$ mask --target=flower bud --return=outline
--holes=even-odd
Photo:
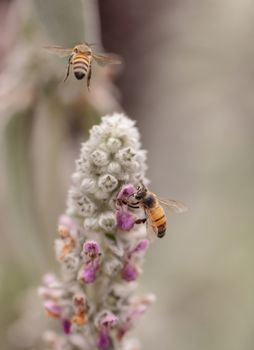
[[[109,211],[101,214],[99,218],[99,225],[101,228],[102,229],[107,232],[111,232],[115,229],[116,225],[116,219],[114,213],[113,213]]]
[[[107,169],[108,173],[112,173],[117,175],[121,173],[122,169],[120,164],[117,162],[113,161],[109,163]]]
[[[97,209],[95,203],[91,201],[89,197],[80,193],[79,195],[75,195],[72,199],[73,199],[73,202],[80,216],[89,216],[93,214],[96,210]]]
[[[118,181],[117,180],[114,176],[109,174],[101,175],[98,181],[98,185],[101,190],[105,192],[111,192],[116,189],[117,185],[118,185]]]
[[[89,192],[87,193],[92,193],[96,192],[97,188],[97,186],[96,181],[92,178],[86,178],[82,181],[81,185],[81,189],[84,193]]]
[[[122,269],[122,264],[120,260],[115,258],[113,258],[108,261],[105,261],[104,266],[104,270],[107,275],[112,276],[112,274],[116,273]]]
[[[105,166],[108,162],[108,154],[106,152],[97,149],[92,153],[90,157],[93,163],[97,166]]]
[[[95,217],[89,217],[84,219],[84,228],[88,230],[97,230],[99,227],[98,223],[98,219]]]
[[[122,145],[122,141],[120,139],[113,137],[111,137],[107,140],[106,145],[107,147],[110,152],[114,153],[116,152],[120,149]]]
[[[134,160],[136,155],[136,151],[132,148],[131,147],[127,147],[118,151],[115,158],[119,161],[122,165],[127,167],[132,165],[132,163]]]

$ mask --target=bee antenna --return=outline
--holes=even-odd
[[[147,190],[147,189],[142,180],[140,180],[140,185],[141,183],[140,190],[142,187],[142,190]]]

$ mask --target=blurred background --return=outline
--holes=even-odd
[[[184,201],[191,208],[186,215],[169,217],[168,235],[161,241],[156,241],[147,254],[140,290],[156,292],[158,301],[139,323],[135,332],[142,341],[143,349],[202,350],[253,350],[254,346],[254,217],[253,213],[254,143],[254,3],[249,0],[180,0],[176,1],[130,0],[123,1],[106,0],[0,0],[0,113],[1,171],[0,178],[1,238],[0,291],[1,313],[0,341],[2,350],[30,350],[41,349],[41,333],[49,326],[36,293],[42,274],[49,270],[59,271],[54,256],[53,244],[58,216],[64,210],[67,191],[81,141],[86,139],[90,126],[98,122],[103,114],[123,110],[137,122],[142,138],[143,145],[148,151],[148,174],[153,192]],[[53,44],[71,47],[84,40],[97,43],[96,49],[117,53],[123,57],[125,64],[121,71],[108,67],[95,69],[90,94],[72,75],[65,85],[61,83],[65,70],[66,61],[43,52],[42,45]]]

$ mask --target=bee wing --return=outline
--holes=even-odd
[[[146,223],[146,229],[149,240],[153,241],[156,237],[158,232],[158,228],[157,227],[153,225],[150,215],[149,210],[146,210],[145,208],[146,220],[147,218]]]
[[[109,55],[109,56],[94,54],[96,53],[92,53],[92,55],[95,60],[98,64],[103,66],[107,64],[121,64],[122,62],[122,60],[116,55]]]
[[[62,57],[68,56],[72,53],[73,49],[74,48],[63,48],[59,46],[44,46],[44,50],[45,49],[49,52],[53,54],[55,54]]]
[[[158,198],[159,202],[164,205],[172,211],[176,213],[183,213],[188,211],[188,207],[184,204],[181,202],[177,200],[168,199],[164,199]]]

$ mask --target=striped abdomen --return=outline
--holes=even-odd
[[[91,58],[91,56],[89,56],[82,54],[79,53],[74,55],[72,60],[73,66],[73,70],[75,77],[79,80],[83,79],[87,74],[90,68]]]
[[[158,203],[156,206],[156,207],[150,209],[149,212],[151,220],[153,224],[157,229],[157,235],[160,239],[161,238],[165,235],[167,226],[167,221],[165,213],[163,207]]]

